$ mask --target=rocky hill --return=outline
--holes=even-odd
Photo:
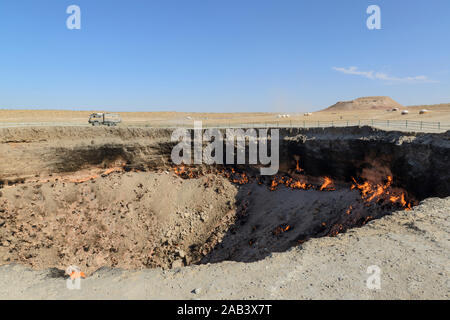
[[[354,100],[348,101],[340,101],[324,110],[325,111],[352,111],[356,110],[377,109],[383,109],[399,108],[403,106],[389,97],[383,96],[374,96],[372,97],[364,97],[358,98]]]

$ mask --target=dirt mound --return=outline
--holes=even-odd
[[[389,109],[402,107],[402,105],[398,103],[389,97],[383,96],[375,96],[371,97],[364,97],[358,98],[354,100],[348,101],[340,101],[324,110],[322,111],[353,111],[371,109]]]
[[[206,242],[209,233],[233,207],[236,188],[228,181],[220,177],[206,176],[199,179],[184,180],[172,174],[163,172],[157,173],[129,172],[131,173],[117,173],[79,183],[60,179],[45,182],[35,181],[1,189],[0,206],[0,264],[16,262],[40,269],[50,267],[55,267],[63,270],[70,265],[77,265],[88,273],[105,266],[132,269],[159,267],[167,268],[189,264],[195,255],[190,253],[190,246]]]

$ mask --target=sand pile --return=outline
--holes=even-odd
[[[204,243],[208,234],[225,214],[233,208],[235,189],[228,181],[214,176],[205,176],[200,179],[184,180],[168,173],[133,173],[117,173],[80,183],[73,183],[65,181],[33,182],[2,188],[0,200],[0,250],[1,264],[16,262],[39,269],[54,267],[64,270],[68,265],[76,265],[89,273],[103,266],[131,269],[180,266],[191,263],[192,256],[186,256],[190,246],[199,243]]]

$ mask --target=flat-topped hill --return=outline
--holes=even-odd
[[[403,106],[389,97],[385,96],[374,96],[372,97],[364,97],[358,98],[354,100],[348,101],[340,101],[324,110],[325,111],[351,111],[371,109],[383,109],[398,108]]]

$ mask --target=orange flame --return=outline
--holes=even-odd
[[[84,273],[82,272],[78,272],[74,271],[70,274],[70,278],[73,280],[74,280],[81,277],[84,278],[86,277]]]
[[[411,209],[412,203],[405,200],[405,193],[397,192],[390,188],[392,184],[393,180],[392,176],[387,176],[384,183],[375,184],[365,180],[363,183],[359,183],[352,177],[353,183],[350,187],[351,190],[356,189],[360,191],[362,200],[366,201],[366,206],[370,206],[371,201],[372,202],[386,199],[392,203],[397,203],[407,210]],[[321,186],[310,185],[305,182],[298,180],[288,176],[274,176],[270,182],[268,187],[270,191],[275,191],[280,184],[292,189],[304,189],[302,190],[314,189],[322,191],[331,191],[335,190],[334,183],[330,177],[323,177],[324,180]],[[250,176],[245,173],[238,173],[235,168],[226,169],[228,168],[217,170],[217,173],[227,178],[233,183],[243,185],[251,182]],[[204,173],[194,168],[187,168],[183,166],[172,168],[176,174],[185,179],[190,178],[196,178]],[[104,174],[110,173],[120,169],[110,168]],[[351,205],[347,210],[345,214],[349,215],[353,209]],[[259,185],[264,184],[260,179],[255,179]],[[297,169],[304,170],[299,167],[299,160],[297,160]],[[83,180],[83,181],[91,179],[96,177],[90,177]]]
[[[283,224],[281,225],[276,228],[275,229],[272,233],[275,235],[278,235],[285,232],[289,231],[291,228],[291,226],[286,224]]]
[[[320,191],[324,190],[326,188],[331,185],[332,185],[333,181],[328,177],[324,177],[324,181],[321,187],[320,186]],[[329,190],[333,190],[335,189],[331,189]]]
[[[299,172],[303,172],[304,170],[300,167],[298,158],[296,161],[296,171]]]
[[[346,212],[346,213],[348,216],[351,212],[353,208],[353,207],[354,206],[350,205]]]
[[[361,184],[357,183],[353,177],[354,184],[351,186],[351,190],[356,189],[360,190],[361,194],[361,198],[366,202],[370,202],[382,198],[386,195],[389,195],[389,201],[393,203],[398,203],[408,211],[411,207],[411,203],[406,203],[405,196],[404,192],[399,195],[394,194],[390,195],[393,191],[389,188],[392,184],[393,179],[392,176],[388,176],[385,184],[378,184],[374,185],[367,181]]]

